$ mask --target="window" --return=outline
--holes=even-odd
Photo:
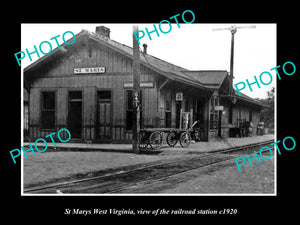
[[[50,91],[48,92],[42,92],[42,104],[41,111],[42,109],[41,116],[41,128],[44,129],[55,129],[55,93],[54,91]]]
[[[127,90],[126,93],[126,130],[132,130],[133,122],[133,90]],[[142,114],[143,116],[142,110],[143,112],[142,103],[142,90],[140,90],[140,100],[139,98],[140,104],[140,127],[142,127],[143,123],[143,119]]]
[[[252,122],[252,110],[250,110],[249,113],[249,121]]]
[[[126,105],[126,130],[132,130],[133,111],[133,101],[132,90],[127,90],[126,93],[126,100],[127,98]]]
[[[101,101],[111,101],[111,91],[109,90],[107,91],[99,91],[97,92],[98,96],[98,100]]]
[[[82,97],[82,92],[80,91],[69,91],[69,101],[74,101],[78,100],[76,101],[81,101]]]

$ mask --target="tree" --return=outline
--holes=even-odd
[[[274,129],[274,101],[275,93],[275,89],[274,87],[271,89],[272,90],[267,92],[267,98],[263,99],[259,99],[266,107],[263,108],[260,114],[260,121],[264,121],[265,127],[269,128],[270,129]]]

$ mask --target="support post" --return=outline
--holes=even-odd
[[[138,39],[139,35],[137,32],[138,30],[138,26],[133,26],[133,114],[132,139],[133,149],[134,153],[138,154],[140,153],[139,142],[140,121],[140,100],[139,102],[140,96],[140,61],[139,54],[140,56],[139,49],[139,45],[135,36],[136,34]]]

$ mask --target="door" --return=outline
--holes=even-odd
[[[69,98],[68,117],[68,130],[70,131],[72,138],[81,138],[82,122],[82,92],[80,91],[69,91]]]
[[[181,101],[176,101],[176,107],[175,112],[176,110],[175,114],[176,112],[176,128],[180,128],[180,124],[181,118],[180,119],[181,111]]]
[[[97,134],[97,139],[105,141],[109,141],[112,137],[111,132],[112,134],[112,128],[111,130],[112,125],[111,120],[112,113],[111,106],[111,91],[98,91],[97,96],[97,129],[96,136]]]

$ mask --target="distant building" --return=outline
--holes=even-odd
[[[133,85],[132,64],[132,48],[110,39],[110,30],[102,26],[96,28],[96,33],[83,30],[76,35],[76,42],[71,45],[62,44],[62,50],[57,48],[51,52],[30,65],[24,71],[24,88],[30,92],[29,109],[29,137],[33,138],[39,138],[63,128],[69,129],[72,136],[72,141],[85,141],[123,143],[132,141],[132,89]],[[228,96],[229,90],[229,79],[228,72],[223,70],[201,71],[191,71],[157,58],[146,53],[146,45],[144,45],[144,51],[140,52],[141,84],[141,128],[166,127],[182,127],[181,115],[185,112],[189,113],[189,125],[196,120],[200,120],[201,140],[208,141],[220,136],[225,137],[236,135],[236,128],[240,126],[241,120],[252,122],[255,131],[259,120],[259,114],[262,107],[261,103],[245,95],[232,97]]]

